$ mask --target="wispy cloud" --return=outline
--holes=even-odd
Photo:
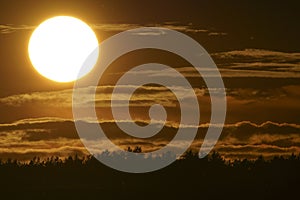
[[[265,85],[265,87],[256,87],[256,80],[253,81],[254,86],[244,87],[237,86],[226,88],[227,103],[228,113],[231,113],[227,117],[228,122],[239,120],[250,120],[256,122],[271,120],[278,121],[295,122],[299,115],[300,108],[299,103],[300,92],[299,91],[300,85]],[[8,96],[0,98],[1,115],[10,120],[37,117],[47,116],[65,118],[72,118],[72,89],[67,90],[49,91],[28,93]],[[130,111],[133,115],[135,119],[148,119],[148,113],[149,107],[155,104],[159,104],[164,106],[171,120],[176,120],[180,114],[180,107],[176,96],[166,88],[161,86],[156,86],[146,85],[137,89],[134,94],[130,99]],[[111,96],[115,86],[107,85],[109,86],[99,86],[96,90],[95,103],[97,111],[101,119],[112,119],[111,110]],[[210,95],[207,88],[194,88],[194,92],[197,96],[198,101],[200,108],[202,122],[209,122],[210,114]],[[93,105],[93,87],[80,88],[81,95],[77,96],[80,108],[85,109]],[[128,93],[134,86],[126,85],[117,87],[120,89],[116,95],[116,101],[113,102],[119,107],[127,107],[127,100]],[[194,94],[185,88],[175,87],[174,89],[178,95],[188,101]],[[185,109],[194,109],[190,105],[186,105]],[[266,114],[258,115],[257,113],[258,109],[259,111]],[[262,80],[263,85],[265,80]]]
[[[212,53],[211,56],[216,64],[220,72],[222,77],[238,78],[243,77],[289,78],[300,78],[300,52],[293,53],[273,51],[260,49],[246,49],[244,50],[240,50],[216,53]],[[171,65],[182,75],[186,77],[199,78],[202,76],[207,77],[217,77],[219,75],[215,69],[209,66],[202,65],[196,66],[192,66],[185,64],[182,65],[175,63]],[[146,70],[134,71],[135,74],[145,75],[149,77],[157,77],[176,78],[180,76],[175,73],[171,73],[172,68],[158,71],[159,70]],[[120,75],[125,72],[111,72],[110,75]],[[201,75],[196,69],[196,68],[201,70]]]
[[[300,77],[300,53],[293,53],[274,51],[259,49],[246,49],[244,50],[239,50],[226,52],[214,53],[213,52],[212,56],[217,64],[221,70],[222,75],[226,76],[239,77],[280,77],[285,78],[292,77],[290,78]]]
[[[237,50],[225,52],[213,53],[212,56],[216,56],[216,57],[228,60],[229,59],[235,59],[235,60],[239,58],[248,62],[250,58],[252,62],[256,60],[255,59],[261,60],[262,59],[269,61],[287,62],[295,60],[295,59],[299,61],[300,59],[300,53],[292,53],[286,52],[274,51],[262,49],[245,49],[243,50]]]
[[[228,33],[222,32],[211,32],[207,34],[210,36],[224,36],[228,35]]]
[[[6,158],[10,157],[17,158],[30,159],[35,156],[47,157],[52,155],[63,157],[76,154],[82,155],[87,153],[78,136],[73,122],[70,120],[66,120],[59,118],[38,118],[34,119],[28,119],[22,120],[9,124],[2,124],[0,127],[0,154],[2,158]],[[300,125],[289,123],[278,123],[269,121],[259,124],[247,121],[242,121],[235,123],[225,125],[221,136],[214,150],[218,151],[228,158],[248,158],[255,157],[259,155],[271,156],[278,155],[286,155],[300,152]],[[102,121],[99,125],[105,130],[108,137],[116,144],[124,149],[128,146],[142,146],[144,151],[153,151],[167,145],[177,132],[177,128],[171,124],[167,124],[161,133],[154,137],[147,139],[132,138],[126,134],[122,134],[119,129],[113,121]],[[191,148],[198,151],[203,141],[207,128],[210,124],[203,124],[198,126],[198,135]],[[183,139],[177,141],[172,148],[176,151],[188,142]],[[97,146],[97,141],[81,138],[92,145]],[[142,125],[145,125],[149,122],[143,121],[137,122]],[[95,122],[81,122],[84,123],[97,123]],[[131,122],[120,122],[123,123],[133,123]],[[102,141],[105,148],[105,141]],[[107,149],[112,151],[113,149]]]
[[[107,32],[118,32],[137,28],[142,26],[138,24],[130,24],[122,23],[124,24],[112,23],[102,23],[100,24],[90,24],[90,25],[93,29],[102,31]]]
[[[72,97],[72,89],[67,89],[69,90],[52,91],[46,92],[37,92],[21,94],[8,96],[3,98],[0,98],[0,103],[5,104],[10,106],[14,106],[18,107],[23,105],[26,104],[36,102],[41,102],[46,105],[53,106],[58,103],[62,106],[71,105]]]
[[[273,51],[260,49],[247,49],[243,50],[239,50],[226,52],[217,53],[213,53],[212,56],[219,67],[223,76],[234,77],[259,77],[296,78],[300,78],[300,53],[296,52],[292,53],[286,52]]]
[[[165,22],[167,23],[157,24],[140,24],[118,23],[112,23],[90,24],[90,25],[94,30],[104,32],[119,32],[137,28],[144,27],[161,27],[188,33],[198,33],[205,34],[209,36],[226,36],[227,34],[228,33],[220,32],[212,32],[208,29],[202,28],[200,28],[191,24],[180,24],[175,22],[169,23],[171,22]],[[26,25],[6,24],[0,24],[0,33],[5,34],[13,33],[13,32],[25,30],[32,30],[38,26],[36,25]],[[158,35],[165,34],[161,31],[162,32],[153,32],[153,30],[151,31],[141,32],[135,34],[146,35]]]
[[[209,34],[211,32],[207,29],[201,28],[194,26],[191,24],[184,24],[186,25],[175,23],[176,22],[172,23],[154,24],[119,24],[115,23],[107,24],[93,24],[91,25],[94,29],[107,32],[118,32],[127,30],[132,29],[143,27],[159,27],[164,28],[171,29],[183,32],[198,33],[205,33]]]
[[[0,33],[2,34],[6,34],[13,33],[17,31],[28,30],[33,30],[36,26],[25,25],[21,25],[5,24],[0,24]]]
[[[73,89],[68,89],[66,90],[43,92],[36,92],[24,94],[14,95],[2,98],[0,98],[0,104],[3,104],[16,107],[24,106],[26,104],[37,103],[42,104],[53,107],[63,107],[72,108],[72,99]],[[173,107],[174,101],[176,101],[174,94],[164,87],[156,86],[158,87],[150,86],[142,86],[138,88],[135,94],[131,99],[132,103],[131,106],[140,106],[142,103],[144,107],[145,106],[153,105],[153,103],[158,103]],[[96,90],[96,95],[95,100],[98,106],[110,106],[111,96],[113,90],[117,87],[119,92],[115,94],[120,105],[118,106],[123,106],[122,101],[125,101],[127,98],[128,90],[135,86],[127,85],[120,86],[98,86]],[[79,88],[81,94],[79,98],[82,106],[90,106],[91,100],[93,95],[93,91],[91,87],[84,88]],[[171,88],[177,92],[178,97],[183,98],[190,98],[193,94],[190,90],[183,87],[175,87],[175,86]],[[205,92],[205,89],[201,89],[195,88],[195,92],[198,97],[203,96]]]

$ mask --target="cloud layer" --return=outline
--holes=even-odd
[[[1,158],[7,158],[30,159],[35,156],[39,156],[43,158],[50,156],[58,156],[63,157],[76,154],[83,155],[88,153],[81,142],[78,136],[73,121],[57,118],[38,118],[22,120],[13,123],[0,125],[0,154]],[[296,124],[268,122],[257,124],[247,121],[244,121],[233,124],[225,124],[221,137],[214,149],[222,154],[227,158],[254,158],[261,154],[267,157],[277,155],[288,155],[292,153],[300,154],[300,125]],[[144,151],[152,151],[160,148],[166,145],[173,138],[177,131],[177,127],[168,123],[157,136],[145,139],[134,138],[120,131],[120,130],[113,121],[102,121],[100,124],[106,134],[115,144],[124,149],[129,146],[141,146]],[[201,145],[209,124],[203,124],[198,127],[198,134],[194,142],[191,147],[193,150],[198,151]],[[173,148],[180,148],[187,141],[183,140],[179,140]],[[103,143],[102,147],[105,148],[105,142],[101,141],[90,141],[91,145],[97,145],[101,142]],[[146,124],[148,122],[138,121],[140,125]],[[93,122],[81,122],[84,123],[95,123]],[[81,139],[89,140],[88,137]],[[113,151],[116,149],[109,149],[108,150]],[[124,123],[132,123],[130,122],[121,122]]]
[[[221,69],[222,75],[228,76],[255,77],[283,77],[281,78],[295,77],[300,78],[300,53],[294,53],[273,51],[260,49],[246,49],[244,50],[239,50],[224,52],[217,53],[213,53],[212,56],[215,61]]]
[[[211,56],[215,62],[223,78],[253,77],[276,78],[300,78],[300,53],[293,53],[273,51],[261,49],[243,49],[245,50],[228,51],[226,52],[212,53]],[[194,66],[177,66],[176,65],[176,70],[186,77],[196,78],[200,78],[202,76],[195,70]],[[148,74],[148,76],[155,77],[156,76],[172,78],[177,78],[174,73],[170,73],[170,70],[165,70],[158,73],[155,71],[145,70],[138,73]],[[204,73],[204,77],[216,77],[215,70],[207,66],[195,66],[200,68]]]
[[[248,120],[252,121],[256,123],[261,123],[268,120],[282,122],[297,123],[300,111],[299,101],[300,93],[300,85],[274,86],[271,84],[261,88],[254,87],[246,88],[248,87],[226,88],[227,102],[227,123],[235,123],[239,121]],[[10,122],[19,119],[42,117],[56,117],[72,119],[72,89],[53,91],[37,92],[7,96],[0,99],[2,122]],[[133,119],[140,119],[144,120],[149,119],[148,112],[151,105],[158,104],[163,105],[166,109],[168,113],[168,120],[177,122],[176,121],[180,120],[180,109],[178,101],[174,94],[165,87],[159,86],[146,85],[137,89],[130,101],[130,109]],[[111,112],[111,96],[114,86],[98,86],[95,98],[95,103],[99,119],[108,120],[113,119]],[[197,97],[200,108],[201,116],[201,122],[205,123],[210,121],[210,96],[206,88],[193,88]],[[80,100],[83,111],[92,105],[92,87],[80,88],[81,93]],[[123,107],[127,105],[125,99],[127,92],[132,86],[128,85],[120,86],[116,102],[118,107]],[[184,88],[177,87],[173,88],[178,91],[178,95],[187,100],[194,94]],[[189,104],[184,107],[189,110]],[[278,83],[278,80],[273,81]]]
[[[165,22],[167,23],[159,24],[140,24],[118,23],[108,23],[94,24],[90,24],[90,25],[95,31],[106,32],[120,32],[132,29],[143,27],[159,27],[171,29],[182,32],[189,33],[198,33],[203,34],[209,36],[226,36],[227,34],[228,33],[220,32],[214,32],[207,29],[196,27],[198,26],[194,26],[191,24],[180,24],[176,22]],[[32,30],[38,26],[29,25],[25,25],[5,24],[0,24],[0,33],[2,34],[6,34],[13,33],[17,31],[26,30]],[[152,34],[153,36],[153,32],[149,32],[145,33],[139,33],[142,34]]]

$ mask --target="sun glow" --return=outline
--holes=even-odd
[[[68,82],[76,80],[82,77],[91,71],[97,61],[99,52],[98,41],[96,36],[92,29],[85,23],[77,18],[65,16],[58,16],[47,20],[40,24],[33,32],[29,41],[28,50],[30,59],[35,69],[43,76],[54,81],[61,82]],[[89,56],[89,60],[85,65],[85,71],[78,76],[80,69]],[[93,53],[91,57],[91,53]]]

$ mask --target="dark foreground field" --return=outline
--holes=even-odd
[[[9,160],[0,163],[0,199],[133,199],[244,199],[298,199],[300,195],[300,156],[291,156],[287,158],[276,157],[272,160],[266,161],[262,158],[252,161],[245,160],[239,161],[225,162],[216,152],[207,158],[199,160],[193,153],[188,153],[183,160],[178,160],[171,165],[161,170],[152,173],[136,174],[123,173],[109,168],[100,163],[92,157],[82,158],[70,158],[63,160],[56,158],[51,158],[46,161],[40,161],[36,158],[27,164],[21,164],[16,161]]]

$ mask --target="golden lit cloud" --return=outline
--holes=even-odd
[[[57,118],[41,118],[37,119],[31,119],[21,120],[10,124],[0,125],[0,155],[4,158],[10,157],[14,158],[31,159],[35,156],[39,156],[43,158],[50,156],[56,156],[63,157],[77,154],[82,155],[88,154],[78,137],[73,121]],[[227,158],[240,158],[242,157],[253,158],[259,155],[269,156],[278,155],[288,155],[292,153],[300,153],[300,125],[288,123],[277,123],[269,121],[259,124],[247,121],[241,121],[241,122],[225,125],[221,137],[214,149],[219,152]],[[177,127],[172,124],[167,123],[162,133],[150,139],[131,138],[124,134],[120,134],[120,130],[114,125],[114,121],[103,121],[99,125],[105,130],[109,130],[108,135],[113,142],[122,148],[141,146],[144,151],[151,151],[156,150],[166,145],[177,131]],[[201,124],[198,128],[198,135],[190,148],[198,152],[209,124]],[[183,139],[177,141],[172,148],[176,150],[180,149],[187,141]],[[92,141],[86,138],[81,139],[88,140],[92,147],[103,141]],[[147,124],[148,122],[141,121],[138,123]],[[132,123],[130,121],[121,123]],[[96,123],[94,122],[83,122],[86,123]],[[117,149],[107,149],[113,151]],[[105,141],[102,146],[105,147]]]

